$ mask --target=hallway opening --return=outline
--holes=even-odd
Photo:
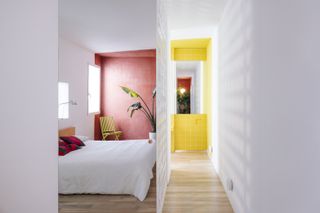
[[[212,61],[211,52],[211,38],[195,38],[191,39],[171,40],[171,62],[172,64],[170,72],[172,81],[170,94],[173,94],[170,98],[171,103],[173,106],[170,114],[171,118],[171,153],[176,150],[193,151],[211,151],[211,133],[207,130],[211,128],[211,79],[211,67]]]
[[[169,72],[171,81],[169,94],[172,94],[170,98],[171,107],[170,122],[170,148],[169,159],[171,176],[168,183],[163,210],[164,213],[179,212],[207,212],[232,213],[233,211],[222,184],[213,164],[215,152],[213,146],[214,143],[213,136],[214,111],[218,104],[212,104],[213,99],[217,99],[211,91],[216,86],[214,81],[213,70],[212,40],[210,37],[206,38],[195,38],[173,40],[170,42],[171,68]]]

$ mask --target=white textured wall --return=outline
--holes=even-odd
[[[58,109],[57,102],[58,56],[58,0],[45,0],[41,1],[35,0],[24,1],[14,0],[1,0],[0,5],[0,65],[0,133],[1,137],[0,142],[0,213],[58,213],[58,179],[57,175],[58,165],[57,134],[58,127],[57,114]]]
[[[166,0],[157,0],[157,72],[156,76],[157,92],[157,154],[157,212],[161,213],[164,201],[168,178],[169,157],[168,134],[168,109],[167,102],[168,92],[167,88],[168,70],[168,59],[167,26],[167,9]]]
[[[315,212],[319,211],[320,172],[319,168],[320,156],[320,100],[319,96],[320,86],[319,40],[320,36],[319,19],[320,2],[315,0],[296,1],[288,0],[279,1],[275,0],[262,1],[246,0],[230,0],[219,28],[219,104],[219,151],[220,174],[224,183],[227,178],[232,178],[234,182],[234,192],[228,192],[231,202],[236,213],[296,213]]]
[[[59,81],[61,81],[69,83],[69,96],[70,100],[76,101],[78,105],[69,105],[69,119],[65,119],[59,120],[59,129],[68,127],[72,126],[76,127],[76,134],[80,135],[84,135],[94,139],[94,114],[88,114],[87,100],[88,76],[88,65],[90,64],[94,65],[94,53],[71,42],[60,37],[59,38]]]

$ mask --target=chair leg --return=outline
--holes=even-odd
[[[115,140],[119,140],[119,139],[121,135],[120,134],[116,134],[115,136]]]
[[[102,140],[106,140],[106,139],[108,136],[108,134],[104,134],[102,138]]]

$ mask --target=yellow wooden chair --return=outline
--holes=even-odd
[[[101,117],[100,118],[100,125],[102,137],[102,140],[106,140],[108,136],[114,135],[115,136],[115,140],[119,140],[120,137],[122,133],[121,131],[117,131],[115,127],[115,123],[113,117],[111,116],[103,116]]]

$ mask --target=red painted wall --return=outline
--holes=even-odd
[[[95,114],[94,121],[94,140],[101,140],[102,138],[100,127],[100,115],[102,114],[98,113],[100,114]],[[101,67],[102,65],[102,56],[98,55],[100,54],[95,54],[95,63],[96,65]],[[101,111],[101,106],[100,108],[100,113]],[[101,89],[102,91],[102,87],[101,85]],[[102,98],[102,94],[101,97],[99,98]]]
[[[102,56],[98,55],[100,54],[95,54],[95,65],[100,66],[101,68],[102,62]]]
[[[191,84],[191,78],[179,78],[178,77],[177,82],[178,87],[182,87],[186,89],[187,92],[190,92]]]
[[[129,95],[123,92],[120,86],[126,86],[135,90],[145,99],[149,106],[151,106],[152,100],[152,92],[156,85],[156,66],[155,49],[154,52],[154,56],[142,57],[136,55],[128,58],[128,51],[125,57],[119,55],[108,57],[102,57],[101,61],[102,75],[101,85],[102,89],[101,94],[101,115],[110,115],[114,117],[117,128],[123,132],[121,139],[141,139],[148,138],[148,134],[152,128],[142,112],[136,112],[132,118],[130,118],[127,109],[129,105],[140,100],[131,98]],[[140,50],[139,55],[143,55]]]

